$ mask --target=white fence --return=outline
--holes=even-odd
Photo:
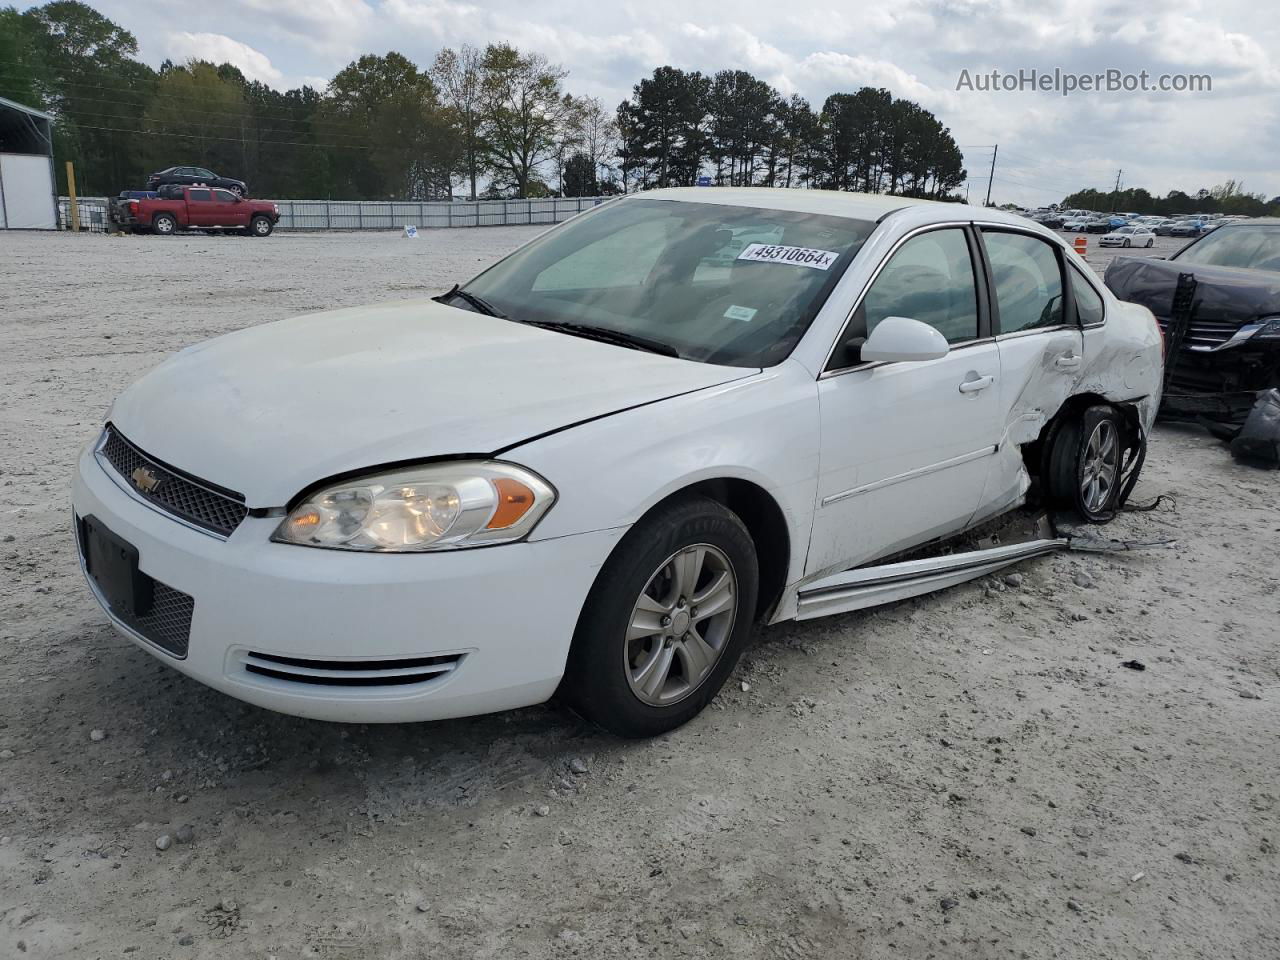
[[[553,199],[420,202],[393,201],[277,200],[281,217],[276,229],[293,230],[334,230],[399,229],[407,225],[424,228],[521,225],[558,223],[606,201],[609,196]],[[82,197],[77,199],[82,231],[106,232],[111,229],[108,216],[108,197]],[[60,229],[70,229],[70,204],[67,197],[58,199]]]
[[[520,225],[558,223],[609,199],[605,197],[522,200],[497,200],[434,202],[309,200],[277,200],[280,211],[279,229],[321,230],[336,229],[347,230],[399,228],[409,224],[423,228]]]

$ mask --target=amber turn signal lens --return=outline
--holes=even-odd
[[[486,529],[503,529],[516,523],[532,506],[535,500],[534,491],[524,484],[514,479],[506,477],[500,477],[491,481],[498,495],[498,504],[492,516],[486,525]]]

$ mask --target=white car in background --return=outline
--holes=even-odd
[[[1156,234],[1147,226],[1124,226],[1116,229],[1100,237],[1098,241],[1099,246],[1140,247],[1148,248],[1154,245]]]
[[[659,190],[616,200],[554,228],[442,297],[325,312],[247,329],[184,349],[125,390],[78,461],[73,498],[78,543],[91,590],[119,631],[170,666],[235,698],[302,717],[365,722],[427,720],[522,707],[560,694],[585,715],[623,736],[654,735],[693,718],[724,684],[757,624],[823,616],[930,591],[1057,547],[1052,539],[906,560],[903,553],[960,533],[1026,503],[1034,481],[1039,501],[1105,521],[1135,473],[1161,395],[1161,336],[1149,310],[1117,301],[1053,232],[995,210],[878,196],[790,189]]]

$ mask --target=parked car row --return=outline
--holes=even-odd
[[[1236,218],[1221,217],[1205,214],[1169,218],[1158,216],[1123,212],[1106,214],[1080,210],[1054,211],[1028,211],[1025,216],[1044,226],[1069,232],[1111,235],[1126,227],[1143,228],[1156,236],[1199,237]],[[1100,241],[1104,245],[1119,245],[1123,244]],[[1150,245],[1143,243],[1132,243],[1128,245]]]

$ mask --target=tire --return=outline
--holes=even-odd
[[[636,524],[616,547],[598,575],[578,619],[559,695],[583,716],[616,735],[631,738],[652,737],[680,726],[698,714],[722,687],[752,636],[758,588],[758,566],[754,543],[740,519],[720,503],[695,496],[659,508]],[[700,597],[716,611],[709,616],[693,602]]]
[[[1052,506],[1071,509],[1084,520],[1093,523],[1107,522],[1113,517],[1121,481],[1121,469],[1125,444],[1124,437],[1125,425],[1118,411],[1109,405],[1094,405],[1064,421],[1052,436],[1045,467],[1047,501]]]
[[[274,226],[269,217],[260,215],[252,218],[248,232],[250,236],[261,237],[266,237],[271,234]]]
[[[1146,248],[1149,248],[1153,247],[1154,242],[1154,238],[1148,240],[1146,244]]]
[[[1129,248],[1131,246],[1131,242],[1127,239],[1126,238],[1123,242],[1122,246],[1125,248]]]
[[[229,189],[234,195],[244,198],[246,188],[239,185],[233,185]]]
[[[153,218],[151,229],[154,234],[164,236],[171,236],[175,234],[177,229],[177,223],[175,218],[170,214],[164,213],[160,213]]]

